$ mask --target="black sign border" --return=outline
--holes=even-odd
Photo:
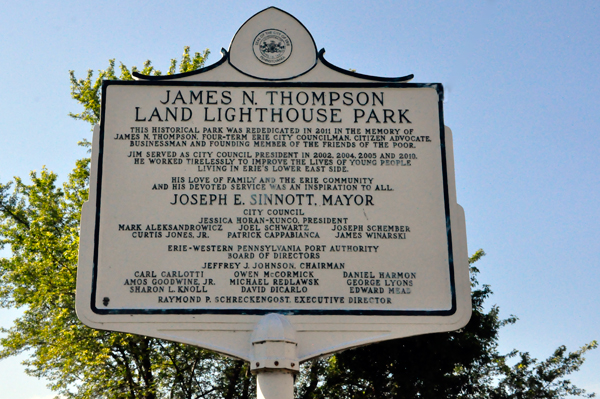
[[[162,80],[138,81],[104,80],[102,86],[100,131],[97,167],[95,223],[94,238],[93,271],[90,303],[90,307],[93,312],[100,315],[168,315],[194,315],[198,314],[231,315],[264,315],[270,313],[277,313],[287,315],[332,315],[355,316],[363,315],[374,316],[453,316],[457,311],[457,305],[453,249],[448,184],[445,132],[443,113],[443,85],[439,83],[370,83],[320,82],[218,82],[166,81]],[[351,310],[329,309],[325,310],[303,309],[112,309],[100,308],[96,306],[96,291],[97,281],[101,204],[105,117],[106,101],[106,91],[110,85],[127,86],[166,86],[235,87],[281,88],[285,87],[318,88],[422,88],[435,89],[438,95],[438,105],[442,170],[445,213],[451,298],[451,308],[447,310],[372,310],[363,309]]]

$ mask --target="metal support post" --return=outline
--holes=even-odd
[[[265,315],[257,324],[251,338],[252,347],[250,356],[252,373],[257,375],[257,399],[294,399],[294,384],[295,376],[299,371],[299,364],[297,354],[296,330],[285,316],[278,314],[273,313]]]

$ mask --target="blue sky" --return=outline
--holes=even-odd
[[[179,58],[185,45],[196,51],[210,48],[209,65],[220,58],[219,49],[228,47],[231,37],[246,19],[272,4],[296,16],[311,32],[319,49],[326,48],[326,59],[336,65],[370,75],[391,76],[415,75],[413,82],[442,82],[446,88],[445,121],[454,133],[458,202],[466,209],[469,252],[482,248],[489,254],[480,263],[480,281],[491,285],[495,293],[489,304],[499,304],[503,316],[514,314],[521,320],[501,333],[501,351],[517,348],[543,359],[562,343],[571,350],[600,337],[600,214],[598,195],[600,188],[600,109],[598,68],[600,43],[599,4],[592,1],[565,2],[551,1],[504,2],[487,0],[478,2],[392,1],[302,1],[226,1],[12,2],[4,5],[0,18],[0,72],[0,182],[46,166],[64,178],[85,151],[75,144],[82,138],[92,139],[88,125],[68,118],[68,113],[81,111],[69,95],[69,69],[82,78],[88,69],[104,69],[112,57],[132,67],[150,58],[158,68],[166,71],[170,58]],[[44,383],[24,374],[20,359],[0,360],[0,398],[43,398],[50,394]],[[571,379],[582,387],[600,393],[600,349],[590,353],[582,371]],[[0,326],[10,326],[18,311],[0,310]]]

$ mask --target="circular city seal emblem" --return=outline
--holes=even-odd
[[[255,38],[253,42],[253,51],[256,57],[263,63],[269,65],[277,65],[286,61],[290,56],[292,52],[292,44],[291,40],[287,34],[277,29],[268,29],[259,33]]]

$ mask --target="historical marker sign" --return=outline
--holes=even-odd
[[[199,72],[164,78],[138,76],[138,82],[104,81],[101,126],[95,133],[92,192],[84,213],[77,309],[84,322],[96,327],[143,333],[202,345],[244,358],[243,339],[261,315],[275,312],[287,315],[309,342],[301,357],[306,358],[344,347],[418,333],[448,330],[464,326],[470,314],[469,287],[463,212],[456,203],[450,131],[443,125],[443,90],[440,84],[412,84],[405,78],[381,78],[350,73],[331,65],[316,51],[311,36],[297,20],[273,7],[256,15],[243,26],[220,62]],[[315,336],[336,334],[338,338],[313,343]]]
[[[453,257],[450,228],[443,126],[441,120],[440,87],[405,84],[300,86],[276,83],[266,85],[217,85],[213,82],[162,84],[106,82],[104,88],[104,110],[100,141],[102,156],[102,179],[98,181],[96,249],[93,305],[95,313],[170,312],[263,314],[278,309],[300,314],[380,314],[447,313],[453,311]]]

